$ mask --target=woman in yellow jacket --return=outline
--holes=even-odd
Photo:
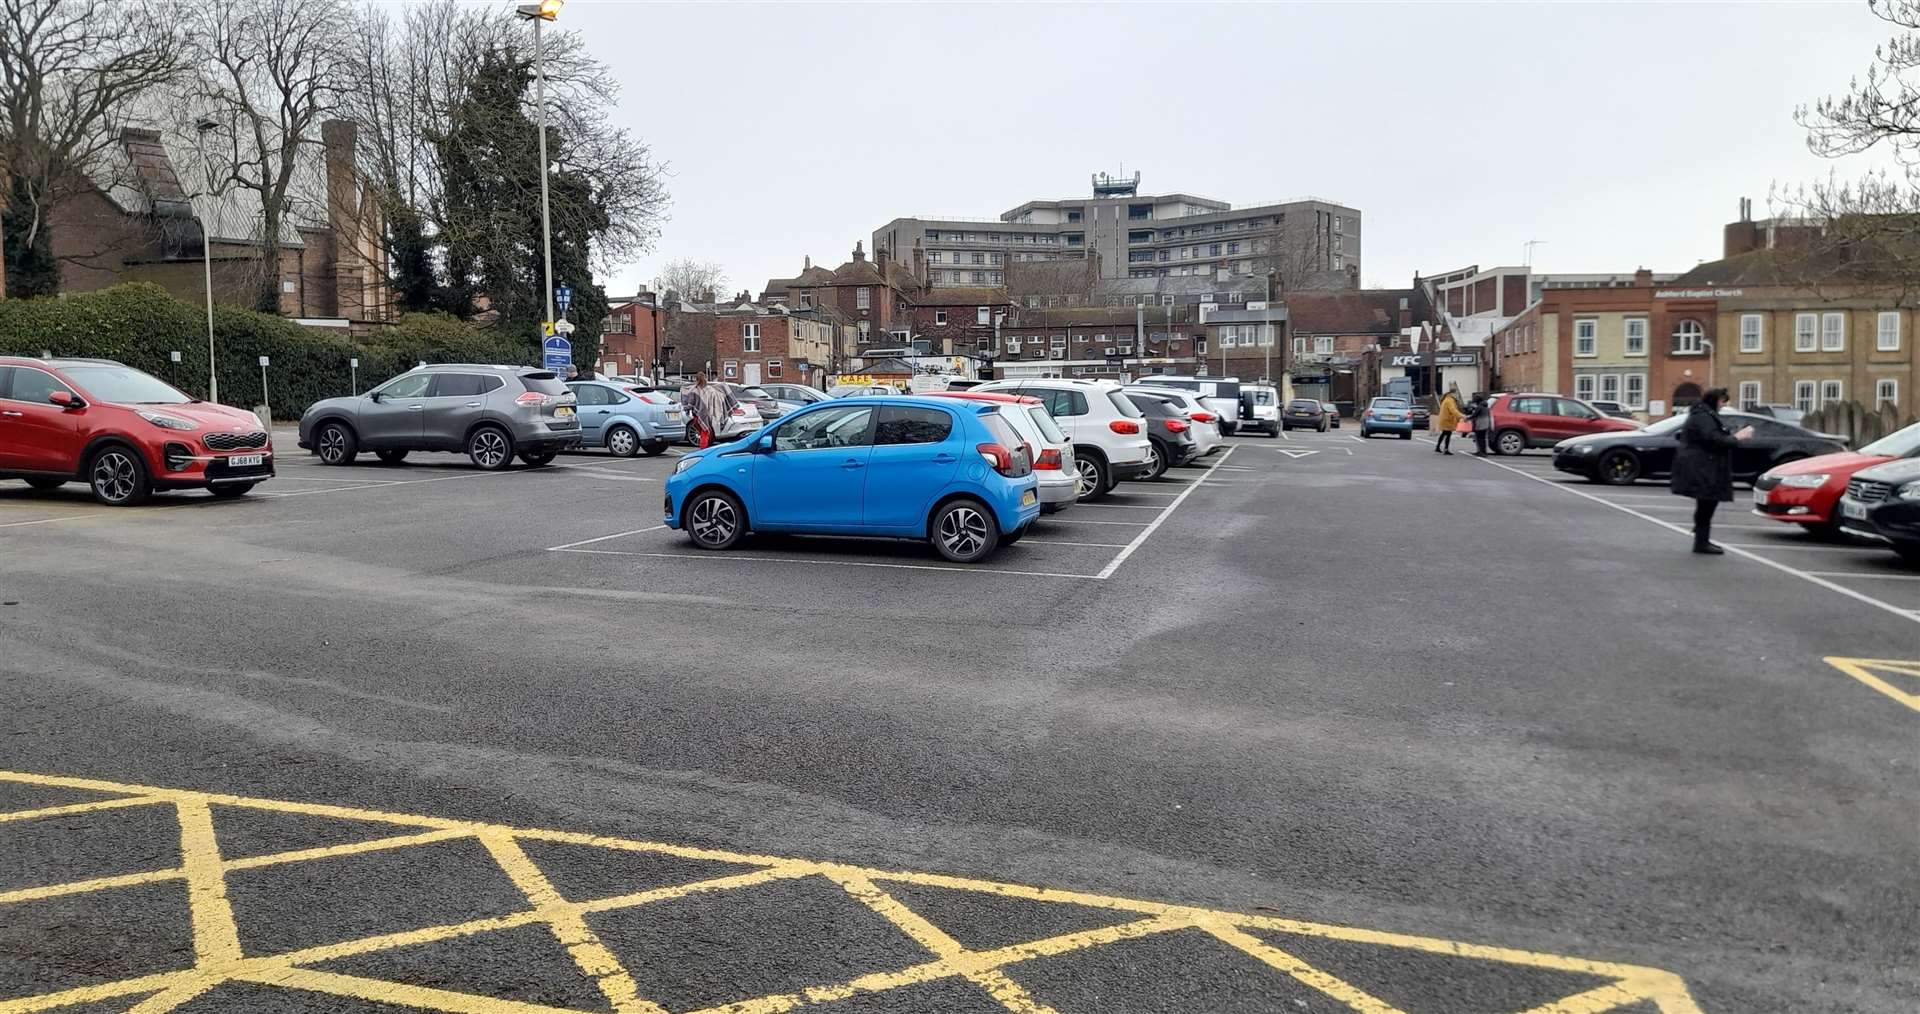
[[[1451,455],[1450,443],[1456,427],[1463,417],[1459,391],[1456,384],[1450,386],[1447,392],[1440,401],[1434,420],[1438,435],[1435,448],[1436,452]]]

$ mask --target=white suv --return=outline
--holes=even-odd
[[[998,380],[972,389],[979,392],[1016,393],[1040,398],[1073,445],[1079,501],[1103,499],[1119,481],[1147,477],[1154,470],[1149,461],[1150,444],[1141,410],[1124,395],[1117,383],[1056,378]]]

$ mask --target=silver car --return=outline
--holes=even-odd
[[[310,406],[300,420],[298,443],[329,465],[349,465],[361,451],[372,451],[383,463],[396,464],[413,451],[464,451],[478,468],[489,470],[504,469],[516,454],[530,466],[545,466],[562,450],[579,446],[582,438],[576,411],[577,398],[553,372],[531,367],[460,364],[443,364],[418,367],[360,396],[325,399]]]

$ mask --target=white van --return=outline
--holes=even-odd
[[[1141,384],[1193,391],[1201,396],[1219,416],[1223,435],[1235,434],[1240,418],[1240,397],[1241,385],[1237,378],[1157,375],[1145,375],[1136,381]]]

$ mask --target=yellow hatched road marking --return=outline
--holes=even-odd
[[[186,881],[194,941],[195,967],[0,1001],[0,1014],[23,1014],[115,998],[142,997],[132,1011],[159,1014],[229,981],[238,981],[462,1014],[551,1014],[560,1008],[330,972],[310,967],[336,959],[541,924],[566,947],[579,971],[596,982],[616,1011],[661,1014],[663,1008],[639,996],[634,978],[588,926],[585,916],[697,895],[740,890],[778,880],[817,876],[831,882],[931,952],[933,960],[788,992],[725,1003],[700,1014],[767,1014],[956,977],[977,985],[1013,1014],[1058,1014],[1004,973],[1007,966],[1161,933],[1196,929],[1364,1014],[1398,1014],[1395,1008],[1247,931],[1264,930],[1592,975],[1614,981],[1535,1008],[1526,1014],[1592,1014],[1650,1000],[1663,1014],[1700,1014],[1682,979],[1652,968],[1363,929],[935,874],[896,871],[550,830],[531,829],[326,804],[293,802],[0,771],[0,781],[116,793],[116,798],[0,814],[0,823],[150,804],[173,805],[180,827],[181,865],[176,868],[0,892],[0,906],[176,878]],[[532,907],[504,915],[364,937],[270,955],[244,955],[224,883],[227,872],[348,855],[390,851],[474,836]],[[1133,921],[975,952],[884,888],[890,882],[1135,913]],[[582,902],[565,899],[519,843],[530,839],[755,866],[747,872]],[[392,824],[406,833],[363,841],[226,860],[216,846],[214,805]],[[1920,678],[1920,663],[1872,663]]]
[[[1829,664],[1866,685],[1916,711],[1920,711],[1920,694],[1903,690],[1877,675],[1872,670],[1877,669],[1920,680],[1920,661],[1835,657],[1823,659]]]

